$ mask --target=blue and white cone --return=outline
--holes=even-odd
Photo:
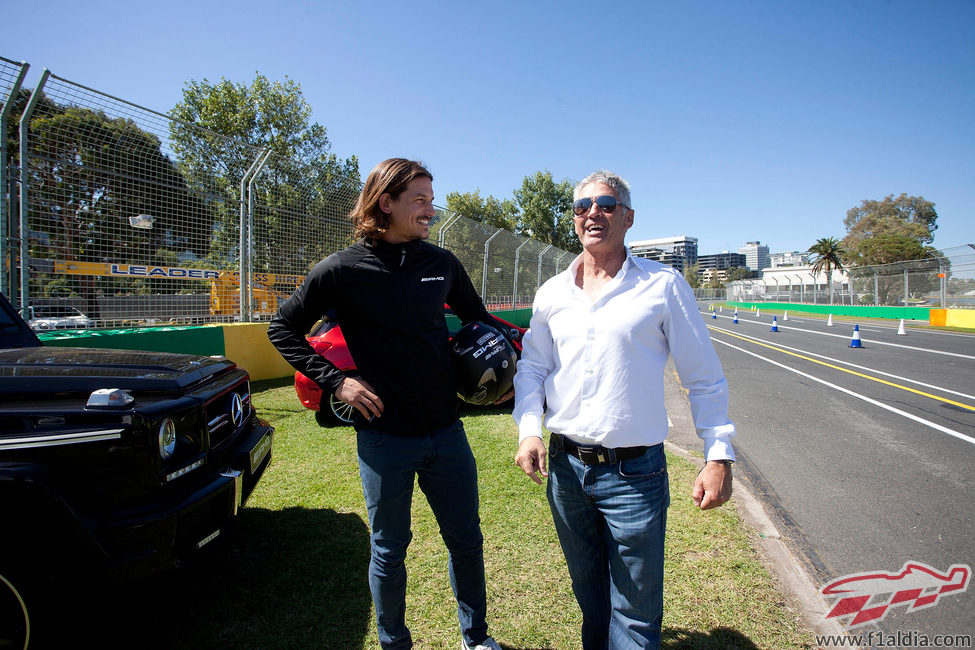
[[[854,348],[862,348],[862,345],[858,323],[854,328],[852,339],[849,347]]]
[[[773,316],[772,326],[770,331],[773,332],[778,332],[777,320],[776,316]]]
[[[712,312],[712,319],[717,319],[717,315],[716,312]]]
[[[738,317],[738,313],[736,308],[733,319],[733,324],[738,324],[739,322]]]

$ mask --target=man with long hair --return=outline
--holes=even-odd
[[[383,648],[410,648],[413,642],[405,621],[406,572],[404,560],[411,539],[410,516],[415,477],[435,515],[449,553],[450,584],[457,599],[463,649],[501,650],[487,632],[485,580],[475,461],[459,416],[449,340],[443,306],[447,302],[462,321],[492,321],[460,261],[450,252],[426,242],[435,213],[431,173],[419,162],[394,157],[378,164],[369,175],[351,215],[358,242],[327,257],[314,268],[269,325],[269,338],[289,363],[339,399],[355,407],[358,462],[371,531],[370,587],[376,610],[378,637]],[[327,312],[336,314],[360,375],[348,376],[313,350],[303,335]]]

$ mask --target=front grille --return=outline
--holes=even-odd
[[[206,403],[206,416],[211,450],[215,450],[234,436],[248,420],[251,415],[251,403],[248,382],[244,381]]]

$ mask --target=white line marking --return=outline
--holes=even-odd
[[[872,345],[882,345],[930,353],[975,360],[975,356],[958,353],[943,351],[886,342],[869,339],[869,341],[864,341],[864,343],[868,342]],[[779,323],[778,326],[780,330],[785,329],[847,339],[852,338],[852,333],[844,335],[793,327]],[[770,326],[771,322],[748,320],[742,319],[739,315],[739,322],[744,322],[753,323]],[[861,327],[861,332],[864,331]]]
[[[712,339],[717,342],[774,365],[832,388],[856,398],[920,423],[969,443],[975,444],[975,438],[966,435],[911,414],[850,390],[770,359],[719,339]]]
[[[802,349],[784,345],[776,342],[773,346],[802,353],[809,356],[821,358],[840,364],[877,374],[882,375],[942,392],[960,396],[969,399],[975,400],[975,396],[944,388],[879,370],[808,351]],[[742,333],[715,327],[718,332],[724,332],[759,342],[766,343],[762,339]]]

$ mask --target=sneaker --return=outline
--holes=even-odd
[[[462,636],[462,643],[461,650],[502,650],[501,646],[491,637],[488,637],[478,645],[469,645]]]

